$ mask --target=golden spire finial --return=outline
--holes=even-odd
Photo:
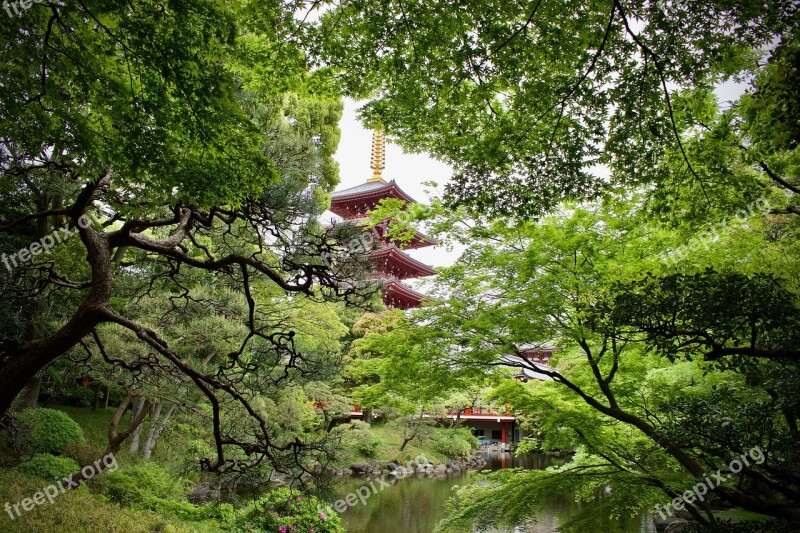
[[[373,172],[373,176],[366,181],[371,182],[377,182],[375,181],[385,182],[382,176],[382,172],[385,168],[385,141],[381,129],[373,130],[372,146],[371,165]]]

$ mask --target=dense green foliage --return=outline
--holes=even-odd
[[[571,3],[545,2],[466,1],[457,5],[412,0],[394,4],[377,1],[344,2],[326,14],[321,29],[311,36],[322,60],[337,69],[349,94],[369,100],[361,111],[370,124],[380,124],[410,150],[424,150],[452,164],[457,174],[448,187],[448,204],[473,206],[478,212],[523,216],[555,208],[564,198],[591,198],[611,190],[610,184],[627,186],[671,181],[670,165],[683,166],[679,179],[700,189],[705,186],[713,207],[719,197],[710,197],[728,172],[722,159],[732,148],[717,141],[718,153],[701,153],[680,140],[685,131],[708,122],[699,101],[708,101],[712,86],[732,79],[747,78],[755,67],[759,48],[791,32],[800,17],[793,1],[759,2],[624,0]],[[786,48],[772,71],[781,85],[796,77],[797,63],[791,63],[793,45]],[[765,97],[779,104],[796,102],[796,91],[771,88],[764,78]],[[775,105],[775,118],[793,126],[792,106]],[[784,130],[762,121],[763,127],[784,138]],[[707,156],[716,157],[718,164],[710,165]]]
[[[161,434],[190,409],[210,426],[193,467],[220,471],[261,464],[291,463],[298,476],[307,458],[293,447],[297,437],[307,441],[310,455],[325,456],[324,433],[314,434],[312,403],[303,390],[310,382],[327,380],[335,373],[340,339],[346,332],[333,301],[349,297],[364,304],[361,285],[345,284],[324,265],[319,255],[332,246],[317,218],[327,207],[329,193],[338,183],[338,168],[332,156],[338,144],[341,103],[331,77],[323,70],[312,70],[295,36],[299,28],[290,3],[216,2],[92,2],[59,6],[34,5],[15,23],[1,28],[3,62],[0,146],[1,187],[0,247],[11,275],[0,278],[0,414],[6,414],[20,390],[30,385],[32,406],[40,389],[61,399],[81,381],[97,407],[99,391],[130,392],[136,410],[149,403],[148,423],[131,435],[142,458],[150,457]],[[277,414],[286,415],[281,424],[270,423]]]
[[[157,2],[145,1],[131,9],[123,2],[88,2],[56,10],[37,5],[20,20],[4,24],[2,62],[8,66],[3,75],[2,98],[3,138],[14,142],[15,156],[38,153],[44,145],[54,146],[61,158],[85,160],[85,175],[98,175],[106,165],[115,167],[117,175],[136,189],[139,196],[163,204],[188,201],[207,206],[238,202],[276,178],[274,165],[260,149],[262,138],[237,101],[237,85],[282,92],[303,76],[302,62],[286,63],[271,73],[273,84],[265,85],[250,72],[254,62],[279,45],[277,36],[287,23],[280,14],[265,8],[237,6],[235,2],[206,1],[170,4],[169,10]],[[244,35],[243,25],[259,28],[263,33]],[[46,76],[41,75],[42,60],[47,66]]]
[[[446,430],[435,432],[432,436],[433,444],[434,448],[449,457],[460,458],[469,458],[473,453],[476,444],[476,440],[471,431],[465,428],[461,428],[454,430]]]
[[[48,454],[38,453],[16,466],[16,470],[28,475],[51,480],[55,479],[60,480],[69,476],[79,470],[80,466],[75,460],[67,457],[60,457]]]
[[[61,495],[51,504],[36,507],[34,510],[12,520],[7,513],[0,513],[0,531],[11,533],[29,533],[33,531],[45,533],[55,533],[61,531],[77,531],[89,533],[150,533],[155,530],[164,533],[218,533],[222,531],[219,527],[209,527],[198,522],[186,523],[151,512],[125,508],[105,501],[101,498],[83,490],[75,490]],[[43,485],[42,479],[25,475],[13,470],[0,470],[0,499],[9,502],[18,502],[42,489]]]
[[[17,416],[19,427],[17,436],[19,448],[28,453],[32,452],[46,454],[58,454],[64,451],[65,447],[70,444],[85,444],[86,442],[83,430],[68,414],[54,409],[44,408],[22,410]]]
[[[184,497],[184,485],[179,478],[169,474],[156,464],[146,463],[141,463],[116,470],[103,475],[98,481],[101,485],[104,493],[113,502],[134,506],[146,505],[149,499],[154,498],[178,500]]]
[[[686,509],[700,528],[744,528],[721,519],[719,509],[760,513],[778,528],[800,522],[800,282],[800,9],[796,2],[617,0],[570,3],[535,0],[268,2],[221,0],[89,0],[78,2],[36,2],[0,27],[0,258],[9,274],[0,277],[0,425],[17,440],[4,452],[3,496],[18,502],[37,478],[65,476],[110,448],[123,459],[121,468],[88,482],[92,495],[67,492],[51,509],[39,508],[0,529],[49,531],[54,524],[85,531],[343,531],[339,517],[315,497],[286,489],[272,490],[246,505],[194,505],[185,497],[203,469],[214,483],[252,485],[277,475],[294,486],[321,481],[307,475],[374,459],[403,461],[423,452],[438,461],[470,457],[478,443],[458,414],[480,403],[514,414],[527,436],[520,450],[574,450],[566,464],[544,470],[502,470],[459,490],[440,529],[465,532],[480,522],[518,527],[563,493],[582,503],[563,531],[605,531],[684,495],[718,470],[727,476]],[[456,264],[440,270],[431,303],[412,313],[384,312],[361,253],[340,253],[352,227],[330,231],[319,221],[338,182],[337,150],[343,95],[364,100],[361,117],[412,151],[426,151],[457,169],[443,196],[429,208],[385,199],[366,220],[400,245],[412,237],[407,221],[423,219],[439,242],[464,251]],[[31,408],[39,397],[86,407],[87,433],[63,411]],[[526,355],[540,348],[556,348],[547,366],[533,364]],[[363,421],[349,420],[355,403],[362,408]]]
[[[285,488],[279,488],[271,491],[239,511],[236,521],[236,526],[245,530],[250,530],[258,532],[273,532],[277,531],[281,533],[299,532],[326,533],[344,533],[341,520],[331,507],[312,496],[306,496]]]
[[[440,383],[440,372],[459,377],[495,375],[495,388],[483,398],[513,406],[527,432],[543,440],[530,439],[522,449],[575,449],[579,451],[567,465],[542,471],[503,471],[492,474],[488,483],[473,485],[453,499],[450,517],[442,527],[457,531],[485,521],[512,525],[535,519],[537,510],[563,492],[587,503],[563,528],[570,530],[616,528],[619,518],[634,517],[685,493],[709,472],[726,471],[728,481],[708,492],[711,506],[731,505],[793,521],[795,478],[792,470],[797,458],[798,371],[795,332],[800,309],[797,256],[786,253],[796,250],[792,219],[754,214],[745,224],[718,231],[716,239],[686,246],[687,236],[651,220],[640,196],[580,206],[566,205],[560,213],[532,222],[499,221],[487,227],[473,224],[460,213],[442,211],[435,223],[467,248],[458,263],[438,276],[440,302],[369,336],[370,344],[392,355],[392,368],[415,368],[421,353],[430,372],[414,374],[414,386],[421,392]],[[537,367],[520,357],[525,348],[551,344],[560,348],[548,367]],[[714,525],[713,510],[702,503],[691,510],[698,522]],[[526,384],[510,379],[504,366],[516,367],[531,377]],[[750,453],[751,464],[741,472],[727,466],[742,454]],[[685,255],[679,263],[671,259],[676,248]]]
[[[371,431],[370,424],[359,420],[353,420],[345,424],[337,425],[331,432],[331,436],[339,441],[337,447],[340,451],[339,458],[340,461],[348,462],[351,464],[357,460],[359,455],[367,457],[372,457],[375,453],[382,443],[381,437]]]

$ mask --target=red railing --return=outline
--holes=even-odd
[[[496,408],[492,408],[480,406],[478,407],[473,407],[467,408],[460,414],[465,415],[478,415],[501,416],[513,416],[513,414],[502,411]],[[451,411],[447,414],[452,414],[454,415],[459,414],[455,411]]]

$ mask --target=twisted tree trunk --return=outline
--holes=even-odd
[[[59,356],[80,343],[99,324],[107,321],[110,309],[108,305],[112,290],[112,278],[111,247],[108,234],[87,228],[80,228],[80,236],[87,249],[87,258],[91,268],[91,282],[87,296],[67,323],[58,330],[47,337],[34,339],[11,346],[0,346],[2,350],[0,364],[0,417],[8,412],[17,396],[36,374]],[[80,213],[89,202],[97,184],[85,188],[76,204],[82,206]],[[78,226],[76,215],[74,223]]]
[[[144,405],[137,417],[132,420],[126,429],[121,432],[117,431],[121,419],[134,395],[129,393],[119,405],[109,425],[108,434],[108,444],[102,458],[90,465],[86,465],[66,479],[70,480],[66,488],[69,490],[76,488],[89,479],[106,470],[112,465],[117,465],[115,456],[121,448],[122,442],[132,434],[142,423],[147,413],[149,403],[145,401]],[[112,464],[107,464],[107,458],[112,458]],[[91,467],[88,474],[85,472]]]

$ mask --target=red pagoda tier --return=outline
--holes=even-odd
[[[408,286],[396,280],[391,280],[386,283],[383,295],[383,299],[388,308],[393,309],[403,309],[403,310],[420,307],[422,301],[428,300],[426,296],[412,289]]]
[[[436,273],[432,268],[416,260],[403,251],[397,241],[386,238],[386,230],[391,220],[386,219],[372,230],[378,247],[367,255],[375,266],[376,272],[374,278],[384,282],[383,298],[384,302],[389,308],[407,309],[419,307],[427,297],[399,281],[407,279],[430,276]],[[398,187],[394,180],[387,182],[382,178],[382,172],[385,167],[385,145],[381,131],[375,131],[373,135],[371,167],[374,175],[364,184],[332,193],[330,210],[350,224],[364,225],[369,214],[384,198],[398,199],[410,204],[417,202]],[[402,248],[415,249],[434,245],[437,243],[420,232],[415,232],[413,238]]]
[[[369,255],[370,259],[374,262],[380,274],[378,277],[382,279],[401,279],[416,278],[434,275],[437,273],[432,268],[414,259],[404,252],[394,244],[391,244],[373,251]]]

